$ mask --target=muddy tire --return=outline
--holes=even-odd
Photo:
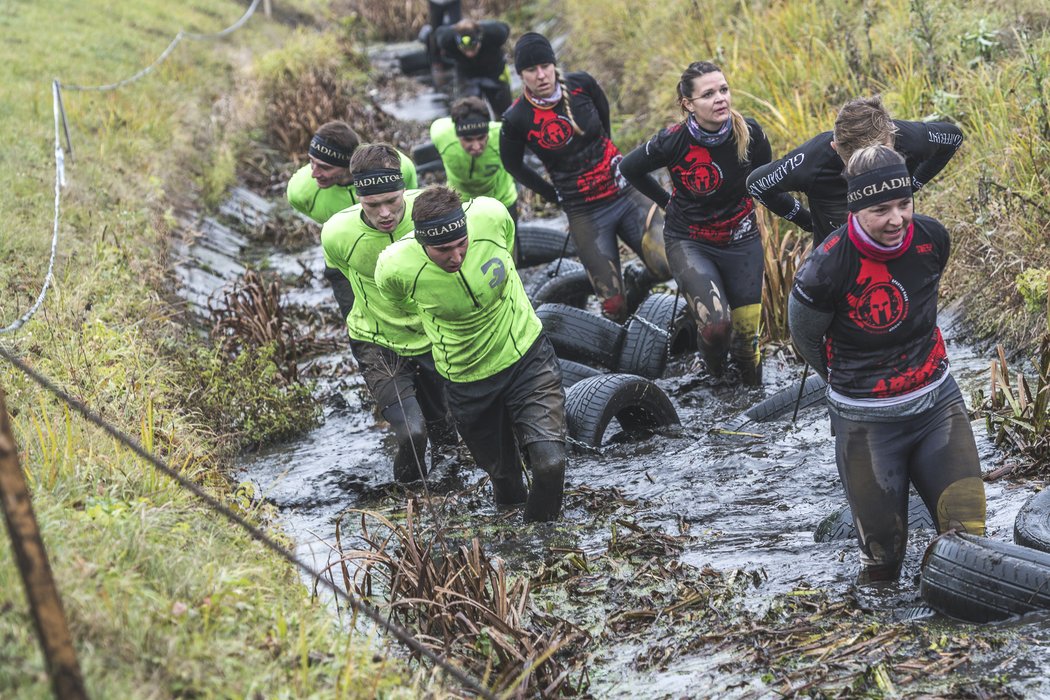
[[[1034,611],[1050,609],[1050,554],[1018,545],[960,533],[951,532],[935,539],[926,551],[921,572],[920,593],[928,605],[940,613],[956,619],[977,623],[997,621]]]
[[[801,401],[799,398],[799,382],[796,382],[764,399],[733,419],[720,426],[721,430],[733,432],[742,430],[752,423],[767,422],[793,413],[797,401],[800,409],[825,402],[827,385],[819,375],[813,374],[806,379],[802,389]]]
[[[564,359],[559,359],[559,363],[562,375],[562,385],[564,389],[568,389],[580,381],[595,376],[603,374],[602,370],[580,363]]]
[[[1014,531],[1014,542],[1019,545],[1050,553],[1050,489],[1045,489],[1028,499],[1015,518]]]
[[[593,290],[590,281],[582,264],[574,260],[562,259],[560,266],[557,260],[549,264],[547,269],[542,274],[539,286],[529,295],[534,307],[549,303],[560,303],[579,308],[583,308]]]
[[[856,539],[856,532],[850,505],[846,504],[824,519],[814,531],[814,541],[823,542]],[[914,492],[909,495],[908,520],[908,529],[919,529],[936,530],[932,517],[921,498]]]
[[[412,161],[417,165],[417,172],[419,166],[436,162],[440,167],[441,163],[440,155],[436,146],[432,141],[427,141],[414,147],[411,154]]]
[[[425,48],[419,50],[404,54],[398,57],[398,62],[401,73],[407,76],[411,76],[425,74],[429,74],[430,70],[430,61],[428,53]]]
[[[633,439],[643,439],[650,436],[657,428],[680,424],[677,412],[667,395],[653,382],[644,378],[627,374],[605,374],[581,380],[567,391],[565,404],[568,432],[573,439],[590,447],[600,447],[609,424],[615,419],[623,432]]]
[[[637,316],[629,321],[625,329],[624,339],[617,366],[617,372],[637,375],[651,379],[662,378],[666,367],[670,336],[666,329],[658,326],[642,317]]]
[[[552,303],[540,306],[536,312],[559,358],[569,359],[588,364],[597,364],[611,369],[616,367],[625,332],[623,327],[611,320],[564,304]]]
[[[534,266],[550,262],[560,257],[571,256],[576,254],[575,246],[568,232],[559,228],[534,222],[519,222],[516,235],[519,257],[518,267],[523,268]]]
[[[688,311],[686,301],[680,296],[664,293],[655,293],[649,295],[636,310],[635,316],[644,318],[656,326],[668,330],[670,334],[670,353],[674,355],[696,350],[696,326]]]

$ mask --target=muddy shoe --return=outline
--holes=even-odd
[[[653,275],[644,264],[639,261],[632,261],[624,266],[623,273],[626,306],[628,314],[633,314],[648,295],[655,281]]]

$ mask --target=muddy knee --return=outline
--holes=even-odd
[[[951,529],[961,530],[974,535],[983,536],[985,531],[986,504],[983,480],[979,477],[967,477],[954,482],[945,488],[938,499],[936,509],[937,527],[939,534]]]

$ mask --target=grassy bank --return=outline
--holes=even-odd
[[[611,95],[618,145],[628,149],[680,116],[673,92],[682,68],[693,60],[712,59],[724,66],[739,110],[758,119],[770,136],[776,156],[832,125],[838,106],[852,97],[881,92],[894,117],[917,120],[934,117],[958,122],[967,140],[949,167],[917,199],[916,210],[941,218],[953,233],[955,251],[943,290],[949,298],[965,297],[968,319],[980,337],[1002,339],[1012,350],[1030,354],[1046,326],[1046,288],[1033,294],[1017,276],[1031,269],[1050,268],[1050,249],[1044,244],[1050,223],[1050,64],[1050,9],[1034,0],[997,3],[942,0],[891,0],[887,2],[716,2],[691,0],[645,3],[555,0],[551,14],[562,16],[563,31],[573,39],[566,46],[563,65],[592,72]]]
[[[249,499],[229,488],[216,457],[242,445],[295,426],[223,422],[193,395],[212,381],[225,386],[229,404],[253,397],[278,406],[297,397],[270,378],[266,361],[243,361],[233,377],[222,357],[181,324],[178,310],[165,298],[174,213],[216,199],[233,178],[238,154],[261,110],[252,77],[253,57],[285,42],[292,29],[260,15],[224,41],[184,41],[155,73],[116,92],[64,92],[75,158],[67,166],[56,280],[42,309],[24,328],[0,341],[181,470],[262,522],[268,514],[250,510]],[[329,611],[310,599],[296,573],[58,403],[5,363],[0,374],[38,515],[92,698],[233,697],[364,697],[397,693],[408,681],[401,666],[374,655],[374,641],[339,632]],[[0,111],[6,146],[0,153],[0,221],[4,222],[0,243],[0,325],[14,321],[35,298],[47,267],[54,198],[52,77],[69,84],[98,85],[124,78],[154,60],[180,29],[207,34],[227,27],[243,13],[247,2],[64,2],[8,2],[0,12],[5,39],[0,52],[8,77]],[[10,546],[0,545],[0,697],[45,698],[50,692]],[[315,9],[305,2],[279,4],[285,18]]]

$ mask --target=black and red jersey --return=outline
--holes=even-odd
[[[805,230],[813,232],[815,242],[819,243],[838,227],[845,223],[847,214],[847,187],[842,159],[832,147],[833,132],[829,131],[816,136],[779,159],[752,171],[746,183],[752,196],[778,216],[792,221]],[[898,129],[893,146],[905,159],[907,168],[913,179],[913,189],[917,191],[939,173],[951,159],[963,142],[963,134],[959,128],[947,122],[921,122],[893,120]],[[785,200],[782,195],[799,191],[807,196],[808,209],[792,196]]]
[[[594,78],[585,72],[574,72],[563,76],[574,119],[584,133],[576,134],[566,115],[564,99],[551,109],[538,108],[521,95],[504,114],[500,140],[500,152],[504,167],[517,180],[550,201],[558,201],[566,209],[616,196],[623,188],[624,183],[619,180],[617,167],[622,156],[610,138],[609,106],[606,96]],[[538,156],[551,178],[550,183],[523,162],[526,146]]]
[[[736,139],[732,137],[716,147],[701,146],[691,134],[684,121],[662,130],[645,143],[628,154],[620,165],[620,173],[640,191],[666,210],[664,236],[697,240],[720,245],[728,243],[735,228],[755,207],[746,187],[746,178],[753,168],[771,162],[771,147],[762,129],[753,119],[747,118],[746,123],[750,132],[750,142],[745,163],[738,160]],[[670,195],[647,173],[667,167],[672,183],[672,191]]]
[[[936,322],[939,282],[950,252],[949,235],[943,225],[930,217],[916,215],[913,221],[914,231],[910,245],[899,257],[883,262],[865,257],[850,240],[846,226],[842,226],[812,251],[797,273],[792,294],[796,300],[818,311],[834,315],[825,335],[825,347],[831,388],[845,396],[862,399],[895,397],[915,391],[941,378],[948,368],[945,345]]]

